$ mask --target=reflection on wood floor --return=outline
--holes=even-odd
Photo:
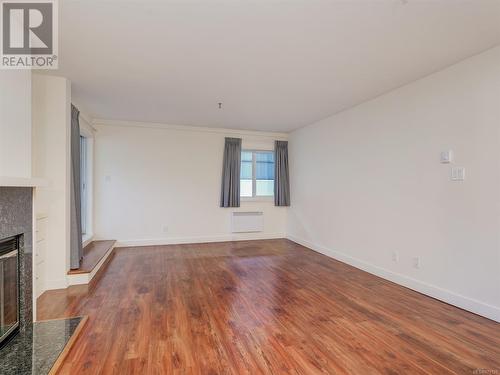
[[[38,302],[38,319],[50,319],[88,314],[90,320],[61,368],[64,374],[257,374],[261,373],[324,374],[471,374],[478,369],[500,370],[500,324],[448,305],[331,259],[287,240],[263,240],[236,242],[127,248],[116,249],[116,254],[101,278],[90,290],[80,287],[43,293]]]

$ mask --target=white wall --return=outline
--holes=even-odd
[[[0,177],[20,177],[27,178],[31,177],[31,71],[23,70],[0,70]]]
[[[336,258],[420,291],[499,321],[500,318],[500,46],[385,95],[292,133],[290,139],[292,205],[288,218],[288,234],[290,238]],[[454,165],[466,167],[466,181],[450,182],[451,165],[439,164],[440,152],[449,148],[456,152]],[[413,257],[420,257],[421,265],[419,269],[412,267]],[[399,262],[392,261],[392,252],[399,252]]]
[[[235,239],[285,237],[286,208],[274,207],[273,201],[259,202],[244,202],[239,209],[220,208],[219,203],[224,136],[242,136],[244,148],[274,149],[274,140],[287,136],[248,132],[242,135],[215,129],[206,129],[137,124],[133,126],[114,125],[111,121],[105,125],[96,122],[97,131],[95,141],[95,238],[115,239],[125,245],[216,241]],[[264,232],[250,234],[234,235],[230,234],[230,212],[235,211],[264,211]]]
[[[71,92],[70,83],[66,78],[44,75],[33,74],[32,86],[33,92],[32,100],[33,120],[33,175],[48,180],[48,187],[37,188],[35,199],[36,213],[47,215],[47,229],[45,261],[45,272],[44,289],[66,288],[66,273],[69,268],[70,224],[70,119]]]

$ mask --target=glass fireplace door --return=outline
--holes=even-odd
[[[19,327],[19,276],[18,246],[19,242],[17,237],[0,240],[0,345],[14,331]]]

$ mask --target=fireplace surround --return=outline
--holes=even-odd
[[[0,239],[0,348],[7,342],[9,338],[15,334],[19,328],[20,303],[19,292],[19,277],[20,273],[19,260],[19,252],[20,236],[16,236],[4,239]]]
[[[61,356],[68,352],[64,350],[71,339],[78,335],[87,320],[82,317],[45,321],[33,323],[33,200],[34,190],[32,185],[14,186],[0,186],[0,257],[4,256],[5,267],[3,276],[8,276],[7,288],[4,289],[4,301],[9,301],[8,306],[13,309],[6,311],[4,306],[4,313],[3,321],[0,307],[0,322],[2,326],[0,333],[4,344],[0,348],[0,375],[27,375],[36,374],[43,375],[48,374],[52,371],[56,372],[62,361]],[[17,280],[17,289],[12,283],[12,279]],[[0,288],[0,301],[3,294]]]
[[[18,281],[19,308],[18,321],[19,331],[25,331],[28,327],[31,328],[33,321],[33,305],[32,286],[33,282],[32,265],[33,260],[32,251],[33,205],[32,206],[33,194],[33,187],[0,187],[0,239],[17,239],[18,254],[17,256],[19,276]]]

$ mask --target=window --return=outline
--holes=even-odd
[[[88,144],[87,140],[84,136],[80,136],[80,179],[81,201],[81,213],[82,235],[85,236],[88,231],[88,194],[87,190],[88,184]]]
[[[243,150],[241,156],[240,194],[240,196],[245,198],[258,197],[272,197],[274,194],[274,151],[257,151]]]
[[[81,205],[82,242],[86,243],[92,239],[93,235],[93,176],[94,160],[93,156],[94,144],[94,130],[85,118],[80,112],[80,181]]]

